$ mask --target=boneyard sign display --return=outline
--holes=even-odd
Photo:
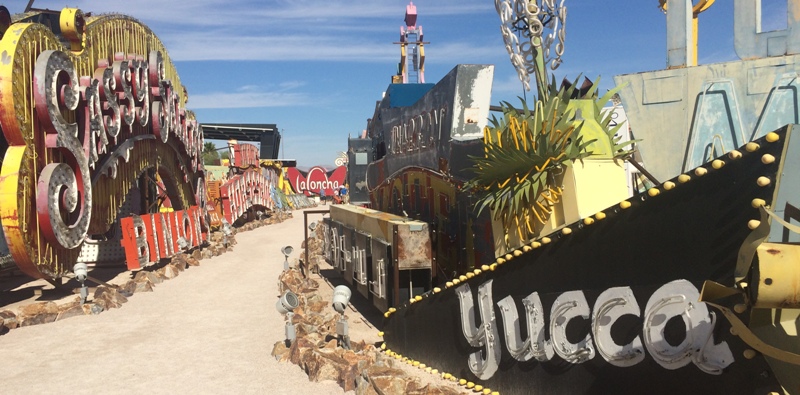
[[[0,216],[12,258],[26,274],[36,277],[54,278],[62,276],[73,267],[85,238],[108,233],[125,203],[138,212],[149,212],[157,193],[148,193],[157,182],[166,186],[163,192],[176,210],[204,205],[202,165],[200,158],[203,136],[193,114],[183,108],[188,96],[161,41],[145,26],[130,17],[118,15],[85,16],[80,10],[66,8],[61,13],[44,10],[26,14],[2,32],[0,72],[0,120],[4,137],[9,146],[2,164],[0,179]],[[41,19],[61,28],[57,35],[43,24]],[[0,12],[8,14],[4,6]]]

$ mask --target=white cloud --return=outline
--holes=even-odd
[[[493,96],[506,96],[506,94],[515,94],[521,96],[523,95],[523,86],[517,74],[511,74],[502,79],[496,76],[493,82],[492,91]],[[535,82],[532,76],[531,83],[531,87],[535,90]]]
[[[260,90],[261,89],[259,86],[255,85],[245,85],[236,89],[237,92],[256,92]]]
[[[383,61],[397,58],[396,49],[378,42],[371,43],[352,41],[348,43],[340,39],[307,35],[281,36],[243,36],[209,33],[181,33],[162,37],[173,61],[238,60],[291,61],[313,60],[318,61],[326,60],[343,61]]]
[[[295,80],[291,81],[284,81],[280,83],[279,82],[279,87],[283,89],[292,89],[302,87],[307,85],[308,84],[304,81],[298,81]]]
[[[161,36],[173,61],[246,60],[271,61],[304,61],[391,62],[397,62],[399,49],[380,40],[373,41],[363,38],[344,40],[340,38],[309,35],[281,36],[241,36],[206,33],[195,34],[187,33]],[[495,45],[458,42],[450,42],[425,47],[426,62],[450,64],[457,63],[493,63],[505,54],[504,49]]]
[[[246,28],[282,25],[296,29],[315,28],[324,28],[328,26],[359,26],[354,22],[384,18],[397,21],[398,26],[402,21],[404,8],[408,1],[296,0],[251,1],[207,0],[142,0],[132,1],[78,0],[69,6],[81,8],[84,12],[105,13],[119,13],[132,16],[151,24],[189,25],[199,27],[225,27],[240,30]],[[438,0],[429,4],[417,4],[420,17],[449,16],[483,13],[494,8],[490,2],[478,0]],[[62,0],[40,0],[35,3],[36,8],[62,9],[65,5]],[[22,12],[22,7],[11,9],[11,13]]]
[[[234,93],[224,92],[215,92],[200,94],[190,95],[187,107],[193,109],[219,109],[242,108],[279,107],[309,105],[313,102],[306,94],[300,93],[266,92],[248,91],[250,90],[238,91]]]
[[[200,0],[148,0],[126,1],[79,0],[71,5],[96,14],[113,12],[132,16],[151,28],[165,44],[173,61],[244,60],[273,61],[336,61],[375,62],[396,61],[398,52],[395,46],[387,44],[386,37],[395,30],[398,37],[406,0],[397,1],[291,0],[256,1]],[[417,5],[421,18],[449,16],[457,17],[469,14],[483,14],[494,11],[491,2],[476,0],[439,0]],[[495,46],[480,46],[464,41],[429,47],[428,61],[452,63],[453,59],[463,58],[466,54],[475,59],[489,59],[497,52]],[[65,5],[59,0],[38,0],[36,8],[60,9]],[[11,9],[16,13],[22,9]]]
[[[507,53],[503,47],[499,45],[456,42],[450,42],[425,47],[426,62],[442,63],[451,65],[457,63],[496,63],[498,59],[503,60],[508,57]],[[393,59],[397,59],[397,48],[391,48],[395,50]]]

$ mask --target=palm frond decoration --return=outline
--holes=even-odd
[[[533,109],[529,109],[526,102],[521,99],[521,109],[516,109],[506,101],[501,104],[503,115],[500,119],[494,116],[484,131],[485,156],[472,158],[475,177],[466,183],[463,188],[470,191],[478,197],[476,208],[479,214],[486,208],[493,210],[496,220],[501,220],[507,232],[514,228],[521,240],[536,233],[536,229],[547,221],[562,192],[555,178],[564,168],[599,151],[605,151],[605,157],[623,158],[628,154],[624,149],[627,143],[621,144],[613,138],[620,126],[609,128],[611,114],[602,115],[600,110],[617,89],[611,91],[599,99],[595,99],[597,82],[582,97],[588,97],[594,110],[591,119],[584,119],[579,108],[586,110],[586,99],[576,100],[576,84],[563,84],[561,89],[557,89],[554,78],[547,93],[536,101]],[[599,133],[582,133],[587,120],[593,124],[590,128],[595,129],[599,126],[603,130]],[[604,145],[607,149],[595,148]]]

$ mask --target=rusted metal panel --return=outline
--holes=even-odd
[[[206,185],[207,203],[206,208],[209,218],[209,226],[214,229],[217,229],[222,226],[222,206],[220,192],[220,188],[224,181],[206,181]]]
[[[397,243],[393,246],[398,268],[402,270],[407,269],[412,269],[431,268],[432,255],[431,254],[431,243],[427,224],[416,221],[416,224],[395,224],[394,229],[397,234]]]
[[[392,214],[350,205],[333,205],[331,209],[331,219],[357,231],[362,232],[391,245],[394,250],[395,265],[400,269],[430,268],[432,256],[429,229],[427,223],[410,219]]]
[[[335,221],[369,234],[374,238],[379,239],[388,244],[391,244],[392,240],[389,226],[389,222],[400,217],[390,214],[366,208],[349,205],[332,205],[330,209],[330,218]]]
[[[754,272],[753,281],[750,285],[753,305],[759,308],[785,308],[796,309],[800,308],[800,246],[791,244],[771,243],[764,243],[757,248],[758,263]]]
[[[367,296],[372,295],[373,304],[381,310],[403,302],[401,299],[413,292],[409,287],[410,272],[417,268],[427,270],[426,282],[417,285],[426,290],[430,288],[430,278],[434,266],[429,229],[428,225],[424,222],[366,208],[349,205],[331,205],[330,210],[330,217],[326,222],[330,229],[331,251],[331,263],[341,271],[349,283],[357,285],[358,291]],[[401,282],[403,275],[408,279]]]
[[[458,187],[442,174],[428,169],[417,167],[410,167],[388,179],[381,185],[374,187],[372,207],[385,211],[394,213],[406,211],[416,219],[427,224],[431,238],[431,249],[437,265],[446,273],[466,270],[472,266],[471,262],[479,262],[494,258],[494,245],[487,244],[485,250],[476,249],[466,254],[466,258],[460,259],[456,241],[459,236],[459,223],[465,223],[467,210],[474,205],[466,201],[459,203],[456,198]],[[404,178],[413,184],[415,192],[418,184],[420,189],[419,197],[416,193],[408,197],[414,204],[414,211],[409,204],[404,205],[397,198],[399,194],[395,192],[402,188]],[[474,232],[462,232],[466,238],[473,238]],[[483,259],[483,251],[487,251],[488,255]]]

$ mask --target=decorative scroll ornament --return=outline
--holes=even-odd
[[[192,113],[184,109],[186,95],[171,61],[161,55],[167,50],[147,27],[128,17],[117,15],[83,17],[80,10],[67,8],[61,12],[62,28],[59,36],[42,24],[24,20],[16,22],[1,35],[0,46],[3,60],[0,64],[0,125],[8,147],[0,168],[0,220],[13,260],[24,273],[36,278],[58,278],[69,272],[79,256],[84,239],[93,235],[104,235],[111,229],[130,190],[136,187],[145,171],[168,182],[169,199],[175,208],[182,209],[202,204],[195,192],[197,183],[202,181],[202,163],[200,159],[202,133]],[[64,29],[63,20],[80,29]],[[82,48],[84,43],[92,43],[91,50]]]
[[[512,64],[515,68],[525,89],[530,91],[530,74],[534,75],[539,85],[546,86],[545,65],[549,63],[551,70],[557,69],[562,62],[562,57],[565,46],[565,24],[567,11],[562,0],[556,6],[557,0],[495,0],[495,6],[501,20],[501,31]],[[550,33],[545,35],[545,29],[549,29]]]
[[[46,147],[57,151],[64,159],[63,163],[48,163],[39,175],[36,200],[37,214],[42,233],[48,242],[70,249],[77,247],[83,240],[88,229],[91,212],[91,188],[88,162],[83,151],[83,141],[79,140],[78,124],[65,120],[62,114],[62,108],[70,111],[75,110],[78,104],[78,80],[73,63],[64,52],[49,50],[44,52],[38,57],[34,71],[34,96],[38,118],[44,125]]]
[[[339,152],[339,153],[334,163],[337,167],[341,166],[345,166],[348,162],[348,158],[347,153],[343,152]]]

